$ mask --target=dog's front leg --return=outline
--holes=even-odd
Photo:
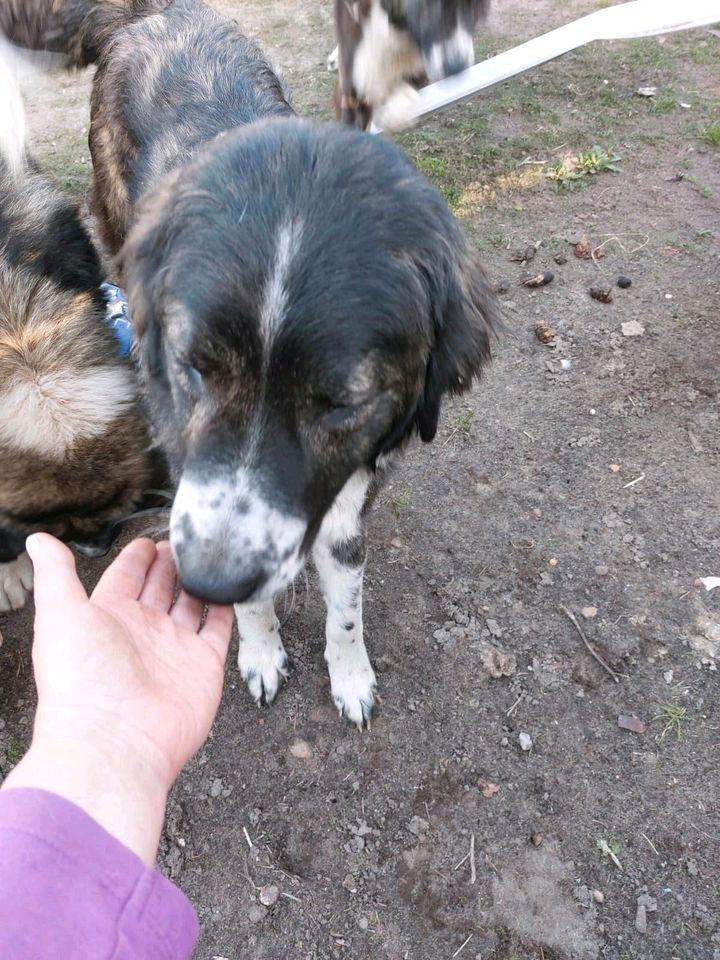
[[[333,699],[341,715],[361,729],[371,720],[376,689],[376,679],[363,641],[362,596],[366,549],[362,513],[371,479],[370,475],[364,471],[351,478],[324,520],[314,546],[313,557],[320,579],[327,610],[325,659],[328,665]]]
[[[24,606],[33,586],[33,566],[27,553],[23,553],[15,560],[8,563],[0,563],[0,612],[19,609]]]
[[[273,600],[256,603],[234,605],[239,634],[238,664],[241,674],[257,704],[272,702],[288,674],[288,659],[280,635],[280,625],[275,613]]]

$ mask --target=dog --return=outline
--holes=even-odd
[[[329,70],[337,68],[338,76],[335,97],[337,119],[365,130],[374,117],[385,129],[401,129],[410,123],[410,107],[416,96],[416,85],[426,80],[435,81],[469,68],[474,62],[473,36],[478,23],[489,7],[489,0],[335,0],[335,21],[338,46],[328,59]]]
[[[75,205],[41,172],[27,151],[22,103],[6,47],[0,49],[0,356],[0,611],[22,608],[32,587],[32,568],[24,547],[28,534],[42,530],[74,544],[82,554],[92,556],[107,552],[119,529],[118,521],[139,508],[144,490],[156,476],[158,460],[152,452],[136,376],[129,362],[118,357],[118,343],[105,321],[106,307],[100,287],[102,281],[100,261]]]
[[[478,259],[441,196],[394,145],[336,124],[322,125],[295,118],[283,86],[255,44],[199,0],[141,3],[103,30],[92,94],[90,141],[94,167],[93,204],[105,241],[117,255],[134,322],[142,377],[156,438],[168,458],[177,487],[170,520],[170,541],[184,589],[209,602],[235,604],[240,637],[238,665],[256,702],[272,702],[289,671],[272,598],[289,586],[312,554],[327,606],[325,653],[334,701],[341,715],[361,728],[371,717],[377,681],[363,641],[362,588],[366,554],[364,522],[383,467],[417,433],[428,443],[435,437],[443,396],[468,390],[487,358],[497,321],[495,301]]]

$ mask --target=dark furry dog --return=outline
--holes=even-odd
[[[117,521],[136,508],[153,471],[138,384],[129,363],[118,357],[118,344],[106,324],[99,258],[73,204],[37,170],[25,147],[23,111],[15,81],[0,48],[0,84],[4,110],[13,112],[16,122],[0,124],[0,611],[22,606],[32,585],[32,568],[23,547],[28,534],[41,530],[75,543],[88,555],[106,551],[117,530]]]
[[[359,725],[370,718],[376,681],[363,643],[362,584],[365,559],[364,516],[380,466],[414,434],[433,440],[444,394],[467,390],[488,356],[496,306],[479,263],[442,198],[393,144],[335,125],[323,126],[294,119],[282,85],[254,44],[198,0],[174,0],[119,19],[100,55],[92,97],[91,144],[95,170],[94,203],[107,242],[118,250],[137,333],[144,380],[157,435],[179,482],[171,518],[171,542],[183,586],[206,600],[236,603],[240,634],[239,665],[255,699],[272,701],[287,671],[272,596],[288,586],[312,552],[327,602],[326,653],[334,699],[341,713]]]
[[[474,61],[473,37],[478,21],[487,11],[490,0],[335,0],[335,17],[338,46],[328,61],[337,64],[336,108],[338,120],[365,129],[374,115],[382,127],[396,130],[408,124],[408,104],[416,96],[414,83],[425,78],[434,81],[467,69]]]

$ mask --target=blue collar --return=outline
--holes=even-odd
[[[130,354],[133,340],[132,329],[126,297],[120,288],[110,283],[103,283],[100,288],[107,305],[105,321],[118,342],[120,357],[125,358]]]

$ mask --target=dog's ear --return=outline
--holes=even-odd
[[[431,282],[430,292],[432,304],[434,341],[428,358],[424,389],[417,407],[416,422],[421,439],[425,442],[431,442],[436,435],[442,401],[445,394],[462,394],[470,388],[474,379],[479,376],[483,365],[490,359],[492,338],[499,332],[500,322],[496,298],[476,253],[463,245],[458,257],[451,265],[445,278]]]

